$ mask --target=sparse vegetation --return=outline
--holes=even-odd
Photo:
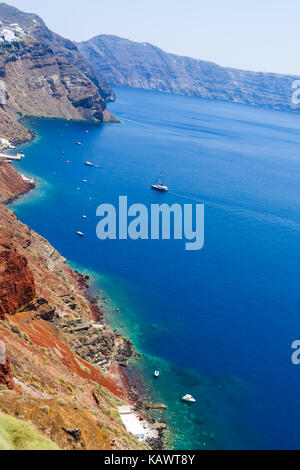
[[[41,435],[31,423],[19,420],[16,418],[0,413],[0,450],[59,450],[57,445],[49,439]]]
[[[21,331],[18,325],[12,322],[10,322],[10,327],[11,331],[21,337],[22,335]]]

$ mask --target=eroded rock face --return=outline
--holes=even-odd
[[[7,358],[4,364],[0,363],[0,383],[1,385],[5,385],[8,389],[13,390],[19,392],[19,388],[18,387],[15,383],[11,372],[10,364],[8,359]]]
[[[19,255],[16,251],[8,246],[1,251],[0,252],[0,319],[4,319],[6,314],[12,315],[21,307],[31,301],[35,295],[35,285],[33,276],[28,266],[27,259],[23,256]]]
[[[38,298],[26,305],[24,308],[19,311],[22,312],[32,312],[34,317],[40,319],[50,322],[52,322],[56,317],[56,309],[51,306],[46,299],[42,298]]]
[[[15,390],[15,391],[19,392],[19,388],[18,387],[15,383],[12,374],[9,360],[7,356],[6,344],[1,339],[2,336],[0,335],[0,385],[3,385],[7,387],[11,390]]]

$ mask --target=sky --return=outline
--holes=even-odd
[[[49,28],[65,37],[78,41],[89,39],[99,34],[111,34],[140,42],[149,42],[169,52],[215,62],[221,65],[250,70],[300,75],[300,0],[294,0],[85,0],[8,0],[6,2],[24,11],[36,13],[44,19]]]

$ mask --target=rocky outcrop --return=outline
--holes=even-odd
[[[7,358],[4,364],[0,364],[0,385],[4,385],[5,386],[10,390],[12,390],[18,392],[20,391],[18,386],[15,384],[11,371],[10,364],[8,359]]]
[[[294,110],[296,106],[292,105],[292,92],[291,85],[297,77],[281,75],[272,73],[259,73],[223,67],[213,63],[167,53],[151,44],[134,42],[114,36],[106,35],[100,35],[88,41],[77,44],[79,49],[95,70],[111,84],[162,91],[191,96],[197,96],[208,99],[221,100],[280,109]]]
[[[9,359],[8,360],[7,353],[6,344],[1,339],[1,334],[0,337],[0,385],[4,385],[5,386],[10,390],[18,391],[19,393],[19,389],[15,383],[12,375],[11,370]]]
[[[78,356],[90,363],[100,365],[103,369],[107,369],[113,359],[121,365],[126,366],[129,358],[135,354],[131,341],[125,338],[123,338],[106,325],[80,319],[75,319],[64,322],[56,322],[56,328],[63,331],[66,335],[71,346]]]
[[[18,254],[15,249],[5,243],[0,252],[0,318],[4,319],[6,315],[13,315],[19,308],[32,300],[35,295],[35,285],[33,275],[28,266],[28,262],[26,258]]]
[[[31,302],[21,309],[20,308],[20,312],[31,312],[33,313],[35,318],[42,319],[46,321],[51,322],[56,318],[56,309],[51,306],[50,305],[46,299],[42,298],[37,298],[32,302]]]
[[[9,163],[3,162],[0,161],[0,201],[6,204],[12,202],[16,198],[26,193],[33,188],[33,185],[24,181],[23,179]]]
[[[36,15],[24,13],[19,10],[0,2],[0,19],[3,26],[9,27],[13,24],[17,24],[16,41],[0,41],[0,77],[5,87],[5,95],[0,105],[0,136],[17,143],[31,138],[30,133],[22,127],[18,120],[21,116],[31,116],[85,120],[89,120],[97,122],[116,122],[115,118],[107,111],[106,102],[114,99],[114,94],[104,80],[98,77],[80,53],[74,43],[50,31],[42,20]]]

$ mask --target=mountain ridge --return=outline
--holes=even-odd
[[[99,35],[87,41],[76,43],[78,48],[97,73],[102,75],[111,85],[124,86],[169,92],[183,95],[241,103],[251,105],[258,105],[274,109],[297,110],[296,106],[292,103],[292,83],[298,76],[242,70],[228,67],[223,67],[211,62],[165,52],[158,47],[146,42],[140,43],[112,35]]]

